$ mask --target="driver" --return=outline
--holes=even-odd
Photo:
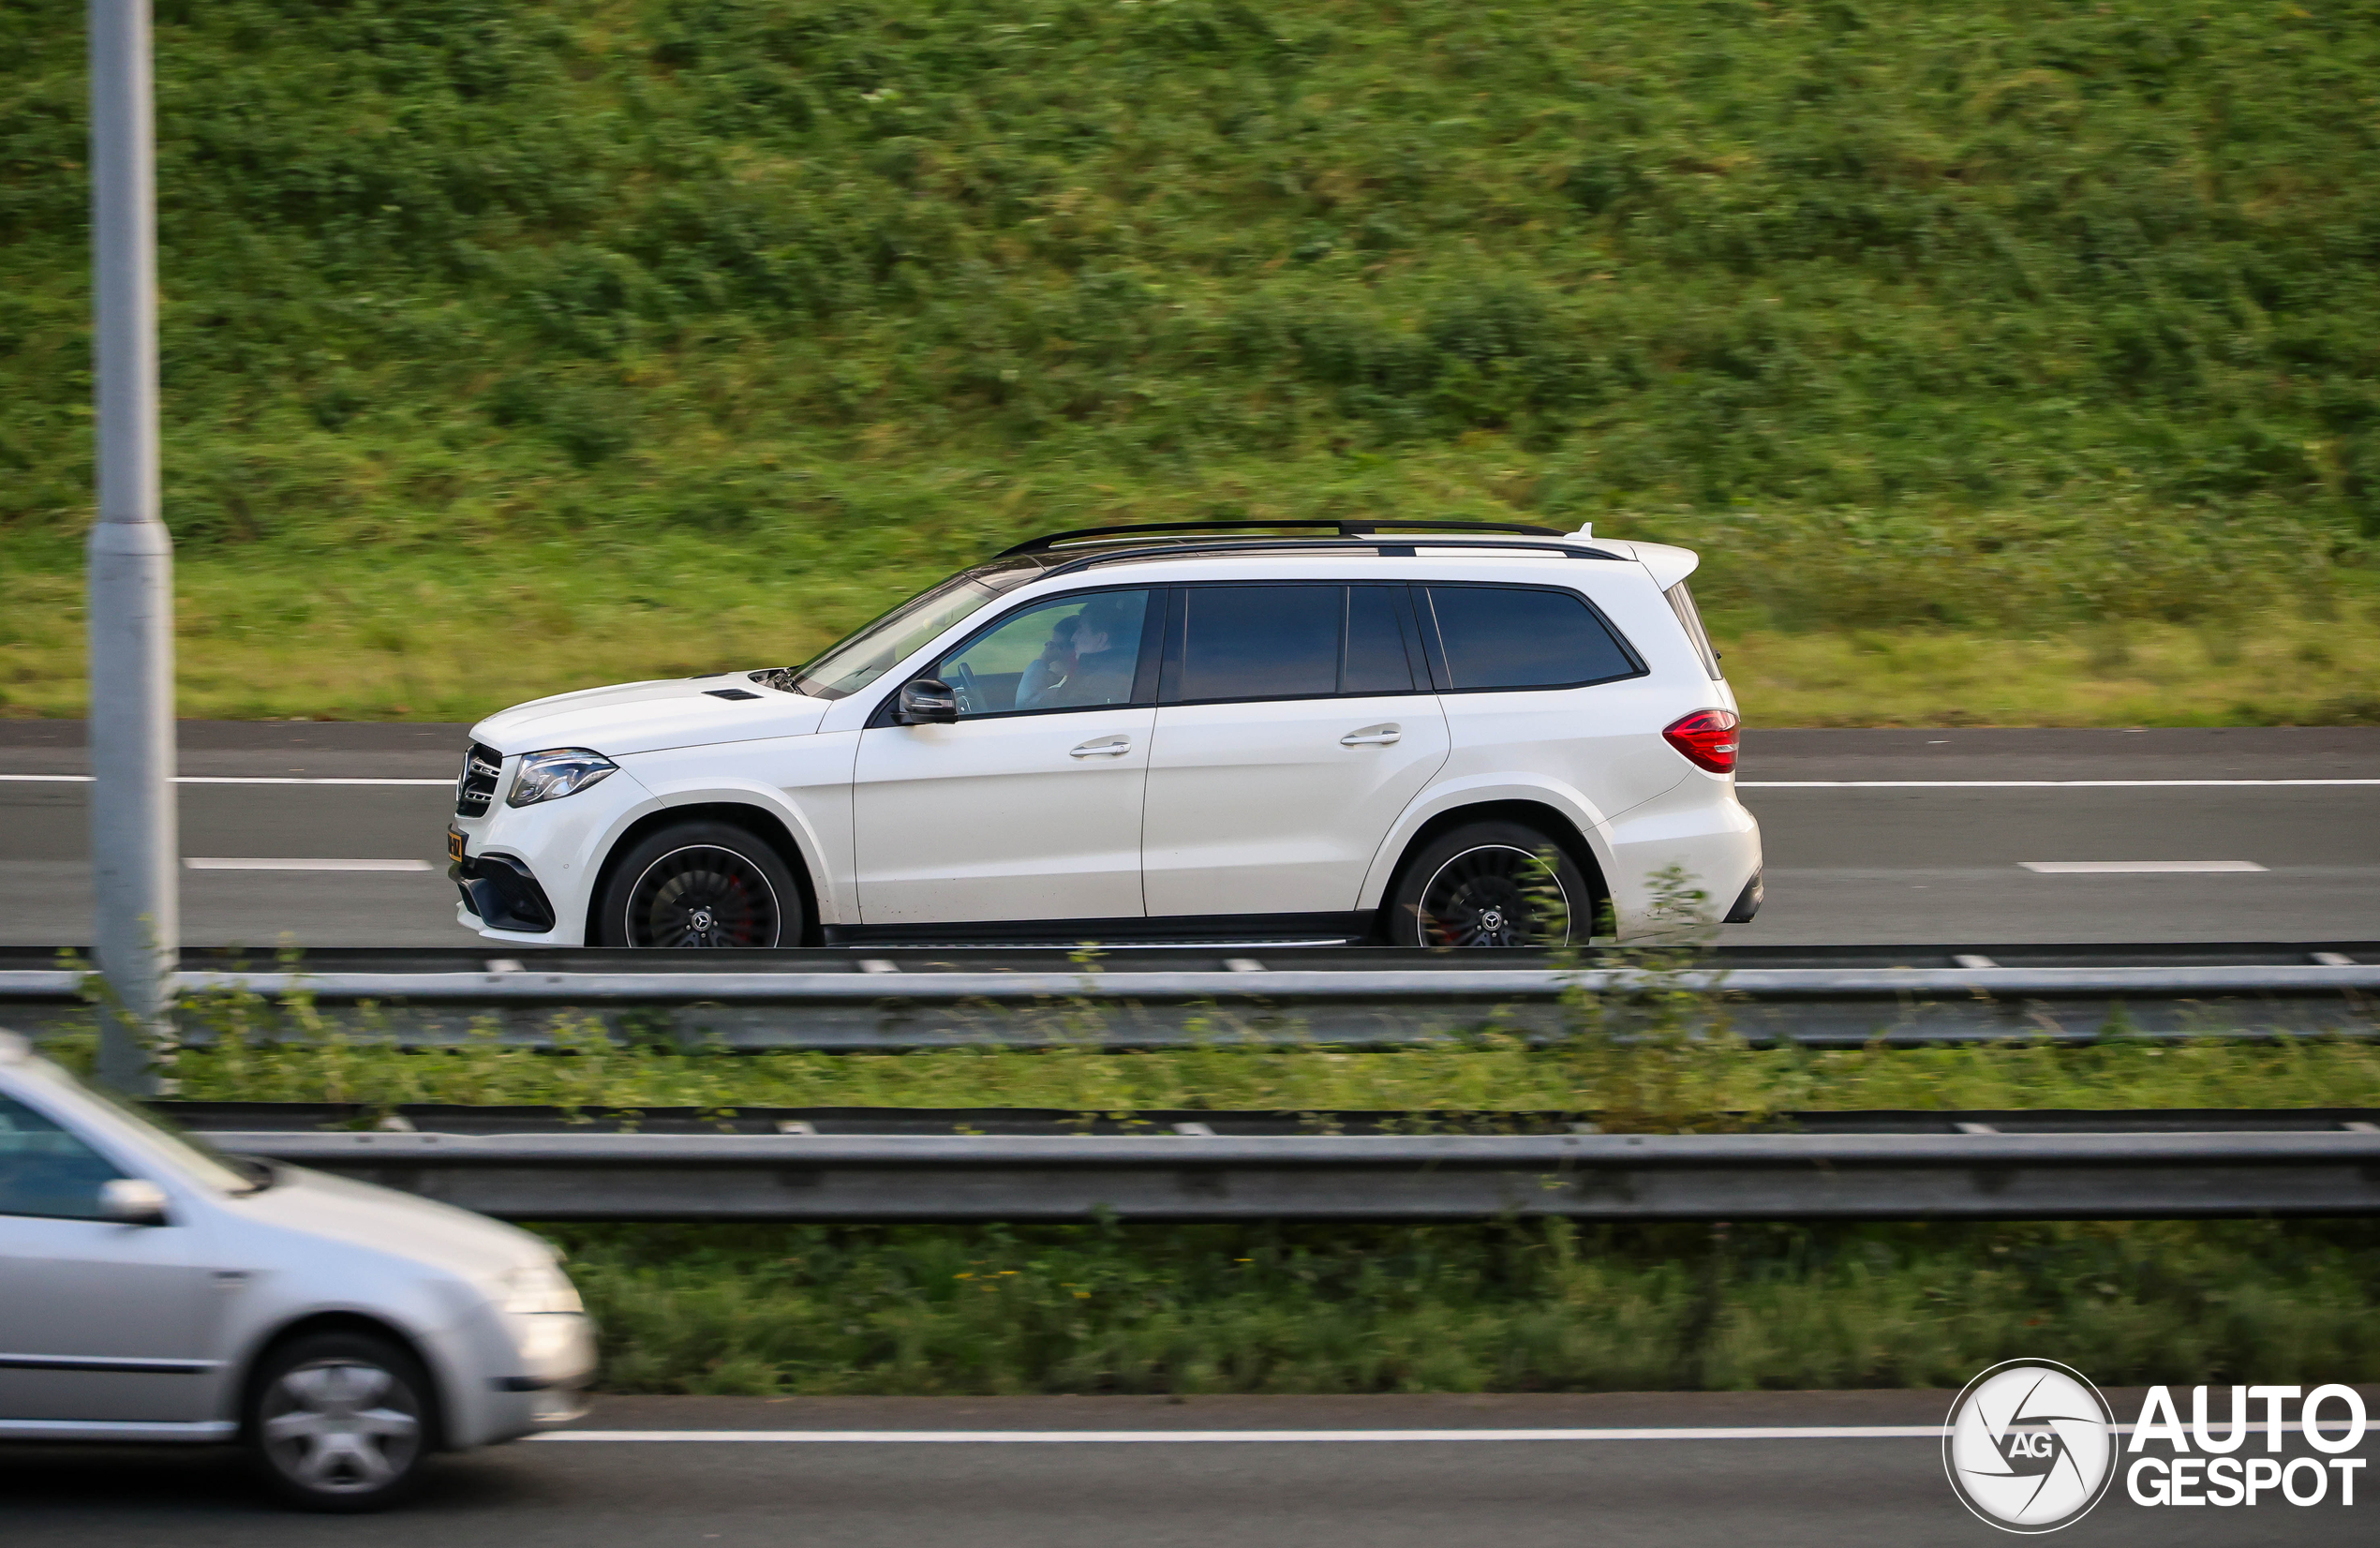
[[[1140,613],[1145,606],[1143,596],[1110,594],[1093,598],[1078,616],[1071,641],[1075,658],[1072,670],[1059,682],[1035,696],[1034,707],[1076,707],[1126,703],[1130,698],[1138,665]]]
[[[1076,642],[1081,622],[1080,615],[1071,615],[1058,619],[1040,656],[1024,667],[1015,695],[1016,708],[1038,707],[1046,704],[1051,692],[1078,670],[1078,653]]]

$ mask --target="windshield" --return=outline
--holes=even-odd
[[[815,698],[837,699],[867,688],[934,637],[1009,590],[1042,573],[1037,560],[1023,558],[976,568],[954,577],[884,614],[795,671],[798,692]]]
[[[271,1168],[248,1158],[226,1156],[153,1110],[125,1101],[95,1084],[77,1082],[80,1094],[97,1101],[146,1131],[150,1141],[169,1151],[193,1179],[226,1193],[237,1195],[257,1192],[273,1184]]]

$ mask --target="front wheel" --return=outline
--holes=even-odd
[[[636,842],[614,866],[597,904],[593,944],[603,946],[680,948],[771,947],[800,943],[804,924],[802,904],[794,878],[773,847],[750,831],[720,822],[691,822],[662,828]]]
[[[1391,945],[1436,948],[1552,947],[1592,935],[1593,897],[1575,863],[1544,833],[1514,822],[1480,822],[1452,829],[1425,845],[1404,868],[1391,900],[1387,928]]]
[[[245,1418],[246,1443],[267,1481],[286,1501],[305,1509],[344,1512],[374,1511],[394,1503],[410,1489],[430,1446],[429,1384],[417,1360],[392,1340],[363,1333],[336,1332],[303,1337],[272,1354],[260,1375]]]

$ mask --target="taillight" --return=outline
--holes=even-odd
[[[1688,715],[1667,727],[1663,734],[1667,741],[1696,767],[1717,774],[1732,773],[1735,768],[1739,744],[1737,714],[1724,709],[1707,709]]]

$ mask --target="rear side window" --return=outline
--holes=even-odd
[[[115,1168],[71,1134],[18,1102],[0,1096],[0,1214],[84,1219],[101,1218],[100,1189],[118,1175]]]
[[[1337,692],[1345,587],[1285,585],[1252,587],[1188,587],[1181,591],[1183,625],[1178,677],[1165,697],[1184,702],[1332,695]]]
[[[1687,583],[1682,580],[1663,592],[1711,679],[1719,680],[1723,677],[1718,656],[1708,636]]]
[[[1608,626],[1576,593],[1562,590],[1487,586],[1432,585],[1424,588],[1442,648],[1446,686],[1453,691],[1569,687],[1639,675],[1643,668]]]

